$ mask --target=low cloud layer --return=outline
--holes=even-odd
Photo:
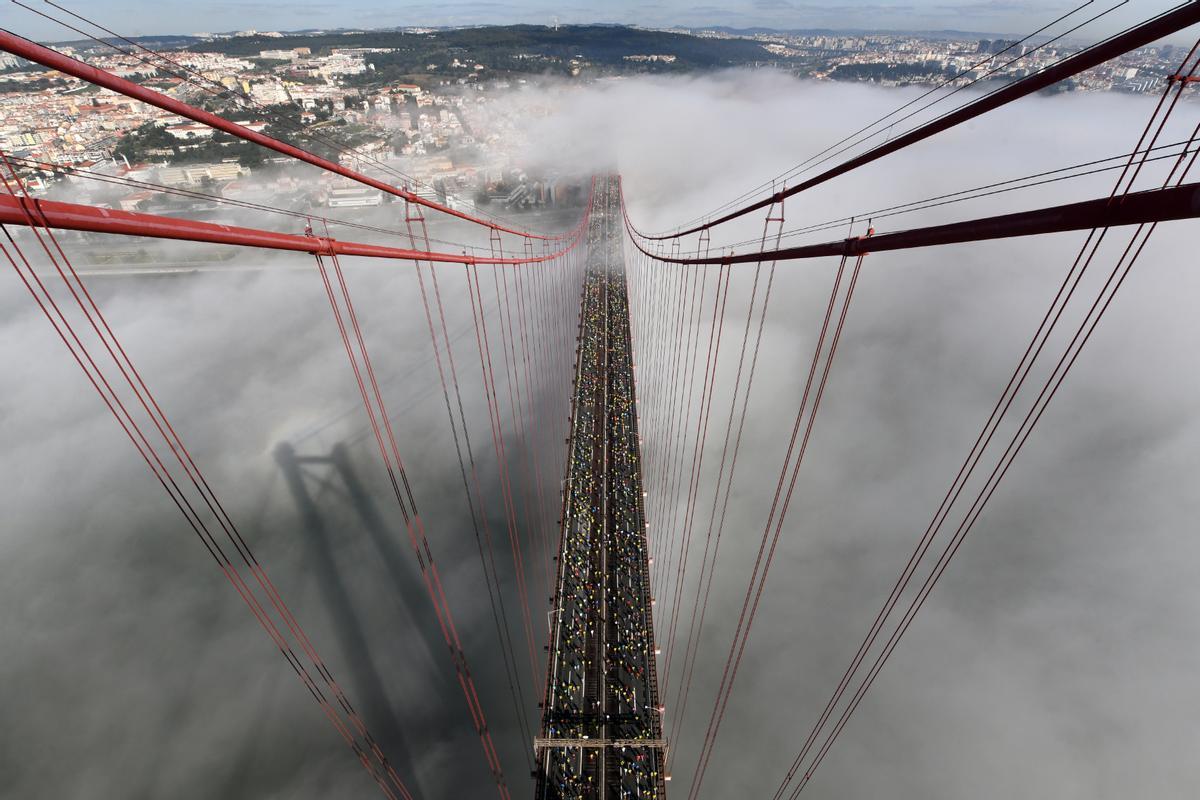
[[[1199,385],[1189,369],[1200,335],[1186,299],[1198,288],[1186,222],[1163,225],[1008,479],[808,790],[811,797],[1188,797],[1200,779],[1191,746],[1200,736],[1193,678],[1200,666],[1194,479],[1200,463]],[[0,439],[6,520],[0,531],[0,675],[7,721],[0,739],[0,797],[371,797],[375,790],[160,492],[10,271],[0,278]],[[151,279],[94,278],[90,284],[160,401],[366,718],[427,797],[485,797],[492,789],[417,577],[316,272],[268,271]],[[706,797],[770,796],[975,437],[1083,237],[1067,234],[1035,239],[869,256],[705,789]],[[639,80],[532,90],[512,100],[549,111],[528,116],[531,150],[546,166],[583,172],[618,165],[636,225],[654,231],[706,212],[914,96],[913,91],[805,84],[780,75],[734,73],[703,78]],[[510,703],[413,274],[406,266],[347,265],[436,553],[515,796],[530,793],[522,741]],[[1034,97],[787,204],[792,226],[1127,151],[1151,110],[1148,100],[1108,95]],[[672,796],[685,791],[778,472],[835,263],[819,261],[779,265],[740,467],[687,719],[675,736]],[[1100,196],[1112,186],[1109,174],[899,218],[884,229]],[[724,421],[752,267],[734,271],[713,422]],[[307,464],[303,481],[316,518],[281,468],[280,444],[303,456],[328,456],[340,442],[373,510],[327,464]],[[463,384],[477,452],[490,444],[475,371]],[[445,272],[454,333],[471,323],[460,269]],[[751,218],[714,240],[714,246],[759,236],[762,218]],[[717,451],[709,449],[700,509],[707,515]],[[662,431],[647,430],[648,464],[663,454]],[[1184,104],[1174,135],[1195,125],[1195,110]],[[520,633],[514,590],[505,568],[513,632]],[[544,414],[565,413],[558,391],[544,398]],[[545,607],[541,585],[532,591],[535,623]],[[474,342],[466,336],[455,353],[468,364]]]

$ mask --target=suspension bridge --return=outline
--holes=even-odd
[[[252,548],[253,544],[146,381],[74,262],[68,232],[195,242],[303,255],[320,279],[333,323],[394,508],[372,510],[369,526],[385,559],[399,559],[388,538],[398,530],[420,572],[420,585],[397,588],[423,606],[498,795],[521,794],[493,738],[493,720],[511,701],[536,798],[664,798],[672,785],[700,798],[712,761],[753,743],[719,738],[864,266],[894,251],[1077,231],[1083,240],[1002,392],[822,711],[798,736],[795,759],[775,766],[780,783],[771,800],[798,797],[829,753],[1020,452],[1159,226],[1200,218],[1200,184],[1187,180],[1200,150],[1200,124],[1184,140],[1164,141],[1167,124],[1198,77],[1200,40],[1165,79],[1161,97],[1125,152],[1107,158],[788,229],[787,200],[1200,22],[1200,2],[1186,2],[995,89],[981,82],[998,63],[990,53],[971,77],[958,74],[745,195],[671,230],[646,234],[632,220],[619,174],[591,176],[580,220],[562,232],[529,231],[515,222],[429,200],[411,178],[367,156],[356,160],[369,175],[0,29],[1,50],[390,195],[399,210],[392,228],[221,198],[1,153],[0,248],[7,263],[174,507],[324,716],[380,792],[392,799],[417,797],[412,778],[366,725],[371,710],[355,705]],[[345,258],[397,264],[417,275],[422,314],[492,614],[500,663],[466,651],[436,557],[438,539],[459,532],[428,533],[397,428],[376,364],[388,357],[384,344],[368,341],[343,264]],[[731,643],[718,655],[702,652],[702,633],[738,470],[747,415],[777,270],[804,259],[826,259],[832,278],[811,353],[795,354],[803,379],[787,441]],[[73,174],[277,215],[275,229],[245,227],[45,199],[28,187],[39,171]],[[1114,176],[1107,196],[921,227],[883,229],[897,216],[1097,173]],[[253,100],[54,3],[42,14],[173,77],[191,91],[255,107]],[[343,450],[313,458],[286,447],[275,455],[303,509],[314,509],[299,466],[316,462],[333,466],[352,494],[368,499]],[[1011,60],[1066,34],[1092,4],[1086,2],[1009,46]],[[453,246],[430,238],[430,214],[487,233],[488,246]],[[700,703],[699,750],[680,761],[676,742],[690,703]],[[725,225],[761,214],[762,236],[741,242],[713,243]],[[713,697],[692,691],[697,663],[721,664],[721,680]],[[481,669],[503,670],[510,699],[483,696],[475,681]],[[480,474],[497,473],[502,509],[491,515]],[[453,336],[446,315],[450,303],[471,309],[468,329]],[[727,407],[713,407],[720,370],[734,374]],[[468,415],[463,394],[480,390],[487,420]],[[734,276],[750,289],[743,310],[729,303]],[[448,270],[465,277],[466,297],[446,295]],[[538,415],[538,398],[557,397],[559,414]],[[511,565],[517,597],[505,597],[502,576]],[[360,674],[354,685],[378,688],[384,677]],[[738,531],[739,547],[753,547],[752,531]],[[1101,274],[1091,295],[1083,273]],[[1099,246],[1118,241],[1115,260]]]

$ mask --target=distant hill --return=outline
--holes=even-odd
[[[156,50],[168,50],[185,48],[202,41],[198,37],[183,35],[155,35],[151,36],[131,36],[127,38],[149,49]],[[73,47],[77,49],[90,49],[96,47],[97,40],[85,39],[52,42],[56,46]],[[126,41],[119,39],[103,37],[97,41],[126,48]]]
[[[950,29],[930,30],[839,29],[822,28],[806,29],[778,29],[766,27],[737,28],[725,26],[711,26],[702,28],[680,27],[680,30],[690,31],[707,30],[735,36],[780,35],[811,36],[851,36],[855,37],[887,35],[892,36],[916,36],[934,39],[973,39],[1016,38],[1011,34],[1001,34],[973,31],[963,31]]]
[[[514,25],[448,29],[422,33],[379,31],[301,35],[239,37],[194,43],[190,49],[240,56],[256,56],[258,51],[310,47],[314,53],[336,47],[396,48],[390,58],[369,57],[376,70],[393,67],[398,71],[418,71],[429,63],[441,63],[449,59],[473,59],[494,68],[522,71],[545,71],[547,61],[563,62],[578,58],[596,65],[631,67],[625,56],[674,55],[674,62],[631,62],[658,71],[709,69],[743,65],[772,58],[760,44],[749,40],[704,38],[685,33],[653,31],[614,25],[564,25],[556,28],[533,25]]]

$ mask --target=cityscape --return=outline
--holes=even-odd
[[[676,0],[446,0],[383,4],[375,0],[10,0],[0,27],[0,523],[0,800],[443,800],[1013,800],[1192,800],[1199,785],[1200,672],[1200,492],[1196,236],[1200,229],[1200,0],[727,0],[715,5]]]
[[[948,38],[944,36],[757,33],[743,36],[713,30],[639,31],[650,45],[661,35],[663,52],[607,52],[603,58],[549,56],[539,42],[540,34],[561,33],[551,28],[529,34],[531,52],[477,57],[468,46],[439,51],[400,80],[388,80],[393,56],[412,47],[355,47],[358,39],[407,41],[436,35],[436,31],[418,28],[386,32],[339,31],[298,34],[249,30],[226,34],[196,34],[161,50],[162,60],[141,45],[117,42],[59,45],[59,52],[224,114],[252,130],[299,133],[316,151],[329,150],[327,138],[355,151],[339,155],[346,164],[391,163],[414,178],[414,191],[458,209],[472,203],[517,210],[580,202],[577,176],[531,174],[515,157],[523,150],[521,122],[511,105],[500,102],[510,93],[531,91],[547,81],[602,82],[629,80],[640,74],[719,68],[780,69],[805,80],[863,82],[881,86],[986,90],[1033,74],[1079,48],[1061,41]],[[267,159],[259,149],[172,114],[5,54],[0,56],[0,147],[25,162],[33,190],[53,194],[53,183],[72,180],[72,170],[85,170],[172,186],[215,190],[228,197],[284,201],[299,209],[380,205],[384,194],[329,177],[287,170],[288,159]],[[1164,45],[1138,48],[1055,87],[1055,91],[1159,92],[1178,49]],[[687,65],[669,48],[680,41],[741,44],[733,55],[717,51],[719,67]],[[155,199],[144,191],[119,195],[102,188],[95,199],[125,210],[144,210]],[[312,41],[308,46],[270,46],[279,42]],[[269,179],[245,180],[265,167]]]

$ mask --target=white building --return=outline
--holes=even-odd
[[[327,206],[331,208],[348,207],[357,207],[378,206],[382,204],[382,191],[363,186],[352,186],[354,187],[336,188],[330,190],[326,200]]]

